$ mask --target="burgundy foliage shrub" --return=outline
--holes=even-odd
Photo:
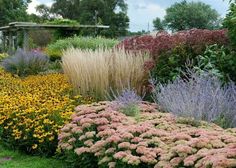
[[[98,167],[121,168],[121,167],[138,168],[149,168],[153,167],[157,168],[192,167],[200,168],[205,167],[236,167],[236,129],[229,129],[225,130],[214,124],[210,124],[202,121],[197,127],[187,123],[181,122],[170,113],[159,113],[156,105],[144,102],[140,103],[139,106],[141,113],[138,121],[121,113],[111,108],[111,102],[102,102],[91,105],[84,105],[77,107],[76,112],[72,117],[72,122],[63,127],[59,136],[59,147],[64,151],[70,151],[76,154],[78,158],[84,158],[81,160],[78,159],[75,161],[81,164],[86,161],[83,156],[90,154],[97,158]]]
[[[119,44],[118,43],[118,47],[124,47],[126,50],[131,51],[148,51],[155,60],[156,60],[161,53],[170,51],[171,50],[180,45],[186,45],[189,49],[190,51],[196,53],[194,54],[198,54],[200,53],[205,49],[206,45],[216,44],[223,45],[227,44],[229,40],[227,36],[227,31],[225,30],[217,30],[195,29],[190,29],[192,30],[187,30],[178,32],[173,34],[170,34],[166,32],[162,32],[158,33],[155,37],[149,35],[139,36],[134,36],[136,37],[126,39]]]

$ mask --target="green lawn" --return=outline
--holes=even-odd
[[[26,155],[15,151],[4,149],[1,145],[0,148],[0,168],[64,168],[68,167],[62,162],[64,161],[54,159],[52,158],[45,158],[37,156],[32,156]]]

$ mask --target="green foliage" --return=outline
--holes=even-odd
[[[176,2],[175,4],[170,7],[166,9],[166,15],[164,21],[165,25],[169,28],[174,31],[178,31],[183,30],[194,28],[205,29],[212,29],[218,27],[219,21],[219,15],[216,10],[211,8],[211,6],[206,4],[202,2],[188,2],[185,0],[181,2]]]
[[[57,60],[53,62],[49,62],[51,63],[49,64],[48,69],[51,70],[58,71],[58,72],[62,71],[61,61]]]
[[[199,55],[197,58],[198,65],[194,67],[196,68],[195,69],[201,72],[201,71],[206,70],[210,72],[224,81],[226,81],[226,82],[230,80],[236,81],[236,54],[223,46],[219,46],[215,44],[207,47],[203,55]]]
[[[161,31],[159,30],[164,30],[164,26],[160,18],[157,17],[157,18],[153,20],[153,23],[155,30]]]
[[[185,67],[185,65],[188,60],[192,60],[194,58],[194,54],[192,54],[189,50],[187,46],[183,45],[180,45],[176,47],[171,51],[162,53],[156,62],[156,66],[153,68],[152,72],[152,76],[154,76],[159,82],[164,83],[168,82],[170,80],[175,80],[178,76],[179,75],[181,70]]]
[[[235,46],[236,44],[236,1],[232,2],[234,1],[229,1],[231,2],[229,10],[229,12],[226,16],[223,23],[223,26],[227,28],[229,32],[229,35],[231,39]]]
[[[71,26],[75,25],[79,25],[79,22],[75,21],[77,20],[63,19],[54,19],[54,20],[47,22],[47,24],[60,25],[73,25]]]
[[[182,124],[190,125],[194,127],[197,127],[201,126],[201,121],[196,120],[193,118],[188,118],[178,117],[176,121],[177,123]]]
[[[83,1],[73,0],[69,1],[65,0],[56,0],[52,5],[51,10],[51,14],[59,15],[66,19],[71,19],[75,20],[80,21],[81,24],[90,25],[101,24],[105,25],[109,25],[110,27],[109,29],[105,29],[83,28],[80,33],[83,35],[100,35],[108,37],[114,37],[123,36],[127,34],[127,30],[129,26],[129,19],[127,15],[127,3],[123,0],[97,0]]]
[[[51,11],[50,7],[48,7],[48,6],[44,4],[39,4],[41,5],[36,6],[36,11],[40,14],[40,18],[43,20],[50,20],[51,18],[51,13],[50,15]]]
[[[122,113],[123,113],[128,116],[133,116],[138,117],[138,116],[140,112],[139,108],[137,104],[130,104],[130,105],[123,107],[120,109]]]
[[[189,68],[193,68],[197,71],[201,73],[202,72],[207,71],[213,74],[221,79],[222,81],[227,82],[231,81],[236,81],[236,53],[228,48],[214,44],[214,45],[207,46],[205,51],[201,55],[195,54],[191,51],[191,49],[186,46],[182,45],[177,46],[172,50],[161,54],[159,58],[157,59],[156,64],[152,71],[152,75],[160,82],[166,83],[170,80],[172,81],[176,79],[180,75],[182,71],[186,71],[186,64]]]
[[[79,20],[79,16],[81,12],[79,9],[81,1],[79,0],[54,0],[54,2],[51,7],[50,12],[54,14],[59,15],[63,18],[65,18],[75,20]]]
[[[35,156],[29,156],[25,154],[18,152],[20,151],[15,151],[9,150],[1,146],[0,147],[0,161],[1,159],[0,167],[3,168],[44,168],[66,168],[66,164],[62,161],[51,158],[47,158]]]
[[[56,31],[55,29],[53,36],[54,36],[54,40],[62,39],[63,38],[70,37],[74,35],[78,35],[79,33],[79,31],[77,30],[69,30],[61,29],[57,29]],[[77,20],[64,19],[55,19],[51,21],[46,22],[48,23],[46,24],[55,25],[67,25],[74,26],[79,25],[79,22],[75,21]]]
[[[27,12],[26,12],[28,4],[31,1],[29,0],[16,0],[12,1],[6,0],[1,0],[0,3],[0,26],[4,26],[11,22],[18,21],[27,21],[28,19]]]
[[[73,151],[66,151],[62,153],[58,153],[58,155],[62,155],[63,153],[62,159],[65,160],[66,164],[69,168],[98,168],[97,162],[98,164],[98,158],[96,157],[92,154],[87,153],[81,156],[79,156]],[[82,144],[83,143],[77,142],[76,141],[76,145],[81,146]]]
[[[118,41],[113,39],[108,39],[100,37],[93,38],[91,37],[82,37],[76,36],[74,37],[68,38],[61,40],[59,40],[54,43],[49,45],[46,52],[50,57],[51,61],[52,60],[60,59],[62,55],[62,51],[72,47],[77,48],[84,50],[86,49],[90,49],[94,50],[100,47],[111,48],[118,44]]]
[[[127,15],[127,5],[124,0],[106,0],[102,1],[98,0],[93,0],[89,1],[81,1],[80,8],[80,12],[81,12],[79,21],[80,20],[81,24],[98,24],[109,25],[110,27],[111,28],[107,29],[98,30],[97,35],[102,35],[108,37],[116,37],[124,35],[126,35],[129,24],[129,19]],[[82,34],[87,35],[88,35],[94,32],[94,30],[83,30]],[[118,11],[120,12],[115,12]]]

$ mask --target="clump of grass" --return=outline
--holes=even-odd
[[[102,100],[106,99],[106,95],[110,90],[110,88],[119,92],[124,88],[126,88],[129,86],[136,89],[138,94],[142,93],[143,85],[146,77],[148,76],[144,68],[144,64],[148,57],[147,55],[140,53],[128,53],[123,49],[112,49],[114,50],[100,48],[94,51],[92,50],[84,50],[71,48],[71,49],[65,51],[62,58],[62,65],[64,72],[69,78],[76,91],[83,95],[90,95],[95,96],[98,100]]]

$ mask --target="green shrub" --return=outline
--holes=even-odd
[[[74,35],[78,35],[79,34],[79,30],[63,29],[59,29],[55,30],[53,34],[54,40],[56,40],[64,38],[70,37]],[[55,20],[47,22],[47,24],[54,25],[62,25],[77,26],[79,25],[79,22],[75,21],[77,20],[63,19],[55,19]]]
[[[47,24],[58,25],[79,25],[79,23],[77,21],[68,19],[55,19],[55,20],[47,22]]]
[[[224,81],[228,82],[230,80],[236,81],[236,53],[235,53],[227,48],[223,46],[220,46],[215,44],[215,45],[208,46],[203,54],[204,55],[200,55],[197,57],[197,61],[198,65],[196,66],[195,67],[196,70],[201,71],[207,70]]]
[[[179,75],[181,70],[184,68],[187,61],[188,60],[193,60],[196,56],[192,53],[190,52],[188,47],[184,45],[180,45],[176,47],[171,51],[162,53],[156,61],[155,66],[152,70],[152,76],[158,80],[159,82],[164,83],[168,82],[170,80],[174,80]]]
[[[93,38],[91,37],[82,37],[77,36],[69,38],[68,38],[61,40],[59,40],[52,44],[48,45],[46,52],[50,57],[51,61],[52,60],[60,59],[62,55],[62,51],[72,47],[74,48],[78,48],[83,50],[87,49],[91,49],[94,50],[100,47],[102,47],[111,48],[117,44],[118,44],[118,41],[113,39],[108,39],[100,37]]]
[[[236,1],[233,2],[233,0],[231,1],[229,2],[231,2],[229,12],[226,16],[223,23],[224,27],[226,27],[228,30],[229,37],[230,37],[232,42],[236,45]]]
[[[186,63],[188,68],[193,68],[199,72],[206,70],[210,72],[224,81],[227,82],[231,80],[236,81],[236,53],[230,49],[220,45],[214,44],[215,45],[206,46],[206,49],[201,55],[195,54],[191,51],[191,49],[186,46],[182,45],[177,46],[172,50],[161,54],[156,61],[155,66],[152,70],[152,76],[158,80],[158,82],[164,83],[175,80],[179,76],[181,71],[186,71]]]

